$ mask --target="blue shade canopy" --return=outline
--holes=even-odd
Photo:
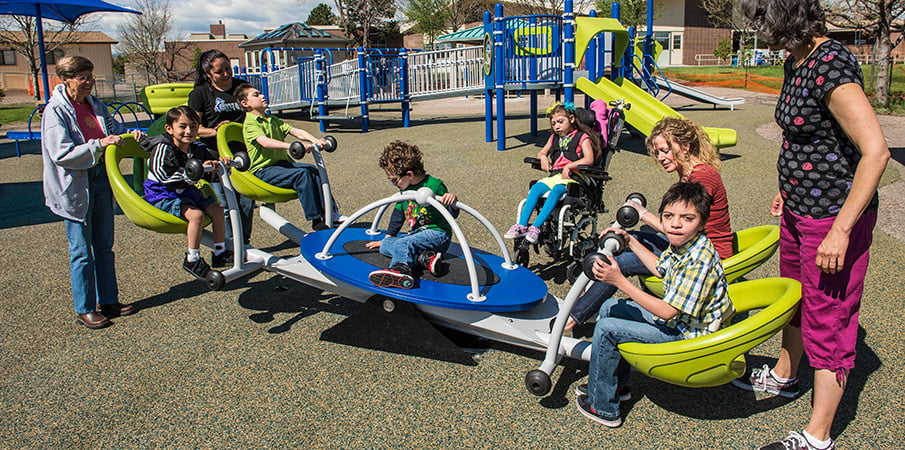
[[[141,12],[124,8],[99,0],[8,0],[0,2],[0,15],[8,15],[31,16],[36,18],[37,42],[38,40],[45,104],[50,97],[44,41],[42,19],[46,19],[73,23],[82,15],[94,12],[121,12],[141,14]]]
[[[68,22],[72,23],[82,15],[94,12],[123,12],[140,14],[140,12],[132,10],[99,0],[6,0],[0,2],[0,15],[40,16],[45,19]]]

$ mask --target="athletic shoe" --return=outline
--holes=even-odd
[[[205,279],[211,269],[209,265],[201,258],[193,262],[189,262],[186,255],[185,260],[184,258],[183,268],[188,272],[194,276],[199,279]]]
[[[212,254],[212,258],[211,267],[221,267],[232,266],[234,261],[234,253],[230,250],[225,250],[218,255],[213,253]]]
[[[623,402],[631,400],[632,396],[631,394],[631,390],[629,386],[621,386],[617,388],[617,394],[619,397],[619,401]],[[588,396],[588,384],[581,384],[575,388],[575,394]]]
[[[315,231],[320,231],[325,230],[330,228],[326,225],[326,224],[323,218],[320,218],[312,220],[311,225],[312,229]]]
[[[774,442],[759,448],[759,450],[834,450],[834,443],[831,439],[828,446],[824,447],[818,447],[811,445],[803,434],[792,430],[787,437],[780,441]]]
[[[586,395],[579,395],[576,400],[576,404],[580,413],[592,420],[611,428],[616,428],[622,426],[622,421],[621,417],[614,419],[605,418],[597,413],[591,406]]]
[[[539,237],[540,229],[534,226],[529,226],[525,238],[526,241],[533,244],[537,242]]]
[[[762,368],[756,368],[748,371],[740,377],[730,382],[735,386],[739,388],[751,391],[757,391],[789,398],[797,398],[800,394],[799,381],[797,378],[791,379],[786,382],[780,382],[774,377],[769,366],[765,364]]]
[[[396,263],[389,269],[375,270],[369,274],[369,280],[375,285],[379,287],[384,287],[406,289],[411,289],[414,284],[414,280],[410,273],[410,269],[403,264]]]
[[[419,254],[417,260],[422,269],[430,273],[431,275],[438,276],[441,262],[441,254],[428,250]]]
[[[504,234],[504,238],[511,239],[519,238],[525,236],[528,230],[527,227],[518,224],[515,224]]]

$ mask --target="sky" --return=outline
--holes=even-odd
[[[304,22],[312,9],[322,2],[333,8],[333,0],[170,0],[170,6],[173,18],[173,34],[178,38],[187,38],[191,33],[208,32],[210,25],[221,21],[226,27],[227,34],[241,33],[247,35],[251,38],[261,34],[265,28],[271,29],[283,24],[294,22]],[[96,19],[93,29],[107,34],[116,40],[118,36],[117,25],[128,19],[129,14],[113,13],[95,13],[87,17]],[[134,2],[130,0],[104,0],[118,6],[135,9]]]

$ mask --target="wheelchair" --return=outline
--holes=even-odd
[[[611,180],[607,170],[612,157],[618,150],[618,140],[624,128],[624,111],[630,109],[631,105],[623,100],[610,101],[606,113],[608,119],[602,132],[603,144],[603,153],[595,164],[579,166],[571,177],[578,183],[570,183],[566,194],[560,201],[548,220],[542,224],[537,242],[532,244],[523,237],[515,239],[513,245],[516,263],[528,267],[532,248],[537,255],[542,249],[547,255],[555,260],[569,259],[566,273],[569,281],[573,282],[582,273],[582,259],[588,254],[596,250],[598,231],[598,215],[607,212],[603,199],[603,189],[606,183]],[[523,162],[530,164],[534,169],[541,170],[540,159],[528,156]],[[516,212],[517,221],[527,199],[521,199]],[[536,214],[543,206],[543,202],[538,202],[534,209]],[[536,182],[531,181],[529,188]]]

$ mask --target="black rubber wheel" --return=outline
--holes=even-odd
[[[598,247],[602,249],[605,248],[607,241],[614,241],[616,244],[616,248],[611,250],[614,256],[621,254],[625,249],[627,245],[626,239],[621,235],[613,231],[610,231],[605,234],[599,239],[598,243]]]
[[[225,278],[221,272],[214,270],[210,270],[206,278],[206,282],[210,290],[217,291],[222,290],[226,282]]]
[[[541,370],[535,369],[536,370],[529,371],[526,376],[525,381],[526,386],[529,392],[537,396],[543,396],[550,392],[552,384],[550,376]]]
[[[637,192],[629,194],[626,198],[626,201],[633,199],[637,199],[641,204],[643,207],[647,207],[646,198],[643,194]]]
[[[335,138],[331,135],[329,135],[324,137],[324,139],[328,142],[327,146],[322,150],[324,150],[329,153],[331,153],[335,151],[337,147],[337,142]]]
[[[305,155],[306,151],[304,146],[300,141],[295,141],[291,143],[288,151],[291,157],[295,159],[302,159]]]
[[[246,171],[250,166],[250,158],[247,152],[243,151],[235,153],[233,161],[231,166],[239,171]]]
[[[634,227],[638,222],[640,218],[637,210],[631,206],[625,205],[618,209],[616,214],[617,218],[617,221],[621,227],[625,229]]]
[[[583,265],[577,261],[574,261],[567,266],[567,277],[570,283],[574,283],[583,271]]]
[[[608,259],[604,254],[594,252],[587,255],[583,258],[581,266],[583,271],[587,277],[591,280],[595,280],[596,279],[593,273],[593,266],[597,260],[601,260],[605,263],[610,264]]]
[[[200,160],[196,159],[191,159],[186,162],[185,169],[186,176],[191,180],[195,182],[200,181],[204,173],[204,169],[203,164]]]

